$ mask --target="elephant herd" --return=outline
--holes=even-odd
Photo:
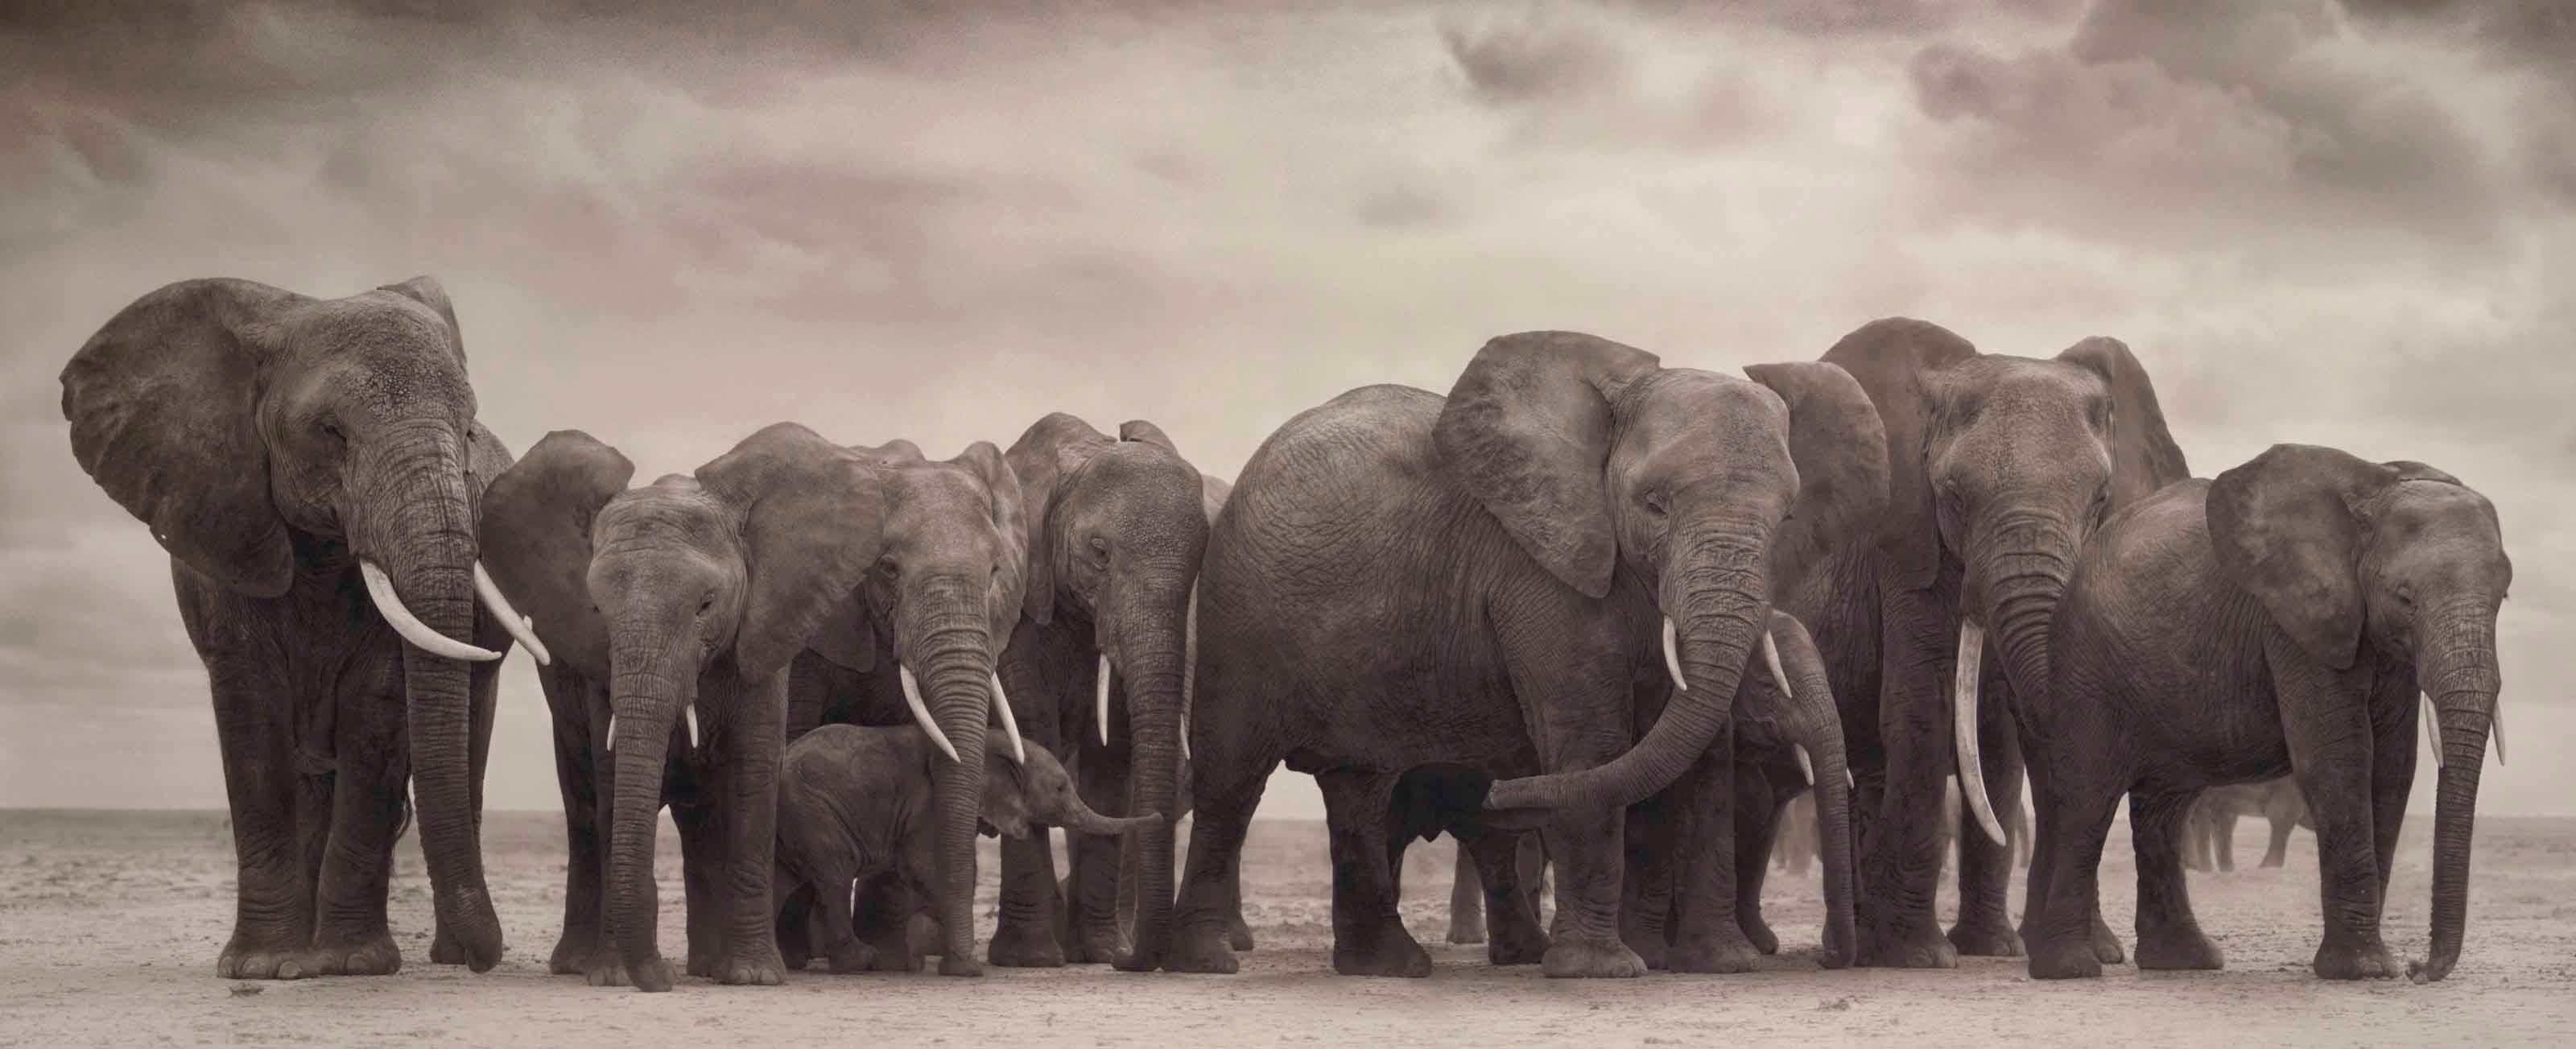
[[[1451,937],[1563,978],[1747,970],[1781,945],[1759,910],[1775,840],[1813,828],[1826,894],[1822,965],[1945,967],[1961,955],[2025,955],[2035,977],[2093,976],[2128,953],[2102,918],[2094,875],[2117,804],[2127,797],[2140,872],[2135,958],[2141,968],[2218,968],[2184,893],[2186,830],[2233,785],[2283,777],[2319,837],[2325,978],[2394,976],[2379,924],[2421,730],[2439,737],[2431,952],[2410,974],[2440,980],[2461,949],[2475,796],[2499,692],[2494,623],[2511,574],[2492,504],[2441,469],[2286,443],[2207,480],[2191,477],[2142,363],[2118,340],[2090,337],[2050,359],[1992,355],[1925,321],[1873,320],[1811,360],[1705,372],[1585,333],[1528,331],[1487,341],[1447,392],[1366,385],[1287,419],[1228,483],[1200,472],[1148,421],[1104,433],[1064,413],[939,461],[908,441],[846,446],[794,422],[765,427],[693,471],[643,483],[611,443],[559,429],[515,457],[477,418],[454,310],[424,277],[330,301],[227,278],[173,283],[117,312],[64,368],[62,405],[80,466],[168,550],[182,618],[209,675],[239,868],[237,915],[217,972],[248,979],[394,973],[386,901],[394,838],[416,812],[437,923],[430,960],[488,970],[504,952],[478,842],[500,656],[515,643],[540,665],[568,831],[565,913],[551,971],[666,991],[653,867],[660,810],[680,829],[688,973],[731,984],[773,984],[807,964],[975,975],[976,836],[1004,835],[992,964],[1231,973],[1252,939],[1242,919],[1241,850],[1265,783],[1280,764],[1315,777],[1328,808],[1334,970],[1353,975],[1425,976],[1432,962],[1398,915],[1406,845],[1447,833],[1460,843]],[[1944,931],[1932,903],[1955,838],[1961,909]],[[2031,855],[2023,920],[2006,913],[2011,840]],[[1045,828],[1067,830],[1071,870],[1059,881]],[[1175,823],[1194,812],[1185,865],[1175,866]]]

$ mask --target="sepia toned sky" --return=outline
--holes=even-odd
[[[2045,356],[2096,333],[2125,339],[2153,374],[2174,435],[2204,477],[2286,439],[2433,463],[2486,493],[2498,507],[2518,576],[2499,629],[2515,764],[2487,773],[2483,812],[2576,814],[2576,771],[2556,751],[2576,735],[2576,518],[2576,12],[2555,0],[2013,0],[1755,0],[1710,4],[1495,5],[1135,2],[986,4],[970,19],[893,3],[795,3],[706,25],[679,2],[608,15],[581,1],[323,4],[41,0],[0,15],[0,805],[222,806],[205,678],[181,632],[161,552],[73,463],[58,405],[60,366],[119,307],[170,280],[229,275],[333,297],[427,272],[454,297],[485,423],[519,451],[553,428],[581,428],[625,450],[645,477],[695,468],[762,424],[793,419],[850,444],[907,437],[942,457],[979,438],[1006,445],[1043,412],[1157,421],[1204,470],[1229,476],[1286,417],[1357,385],[1394,381],[1443,391],[1484,338],[1527,328],[1579,328],[1709,369],[1815,356],[1862,321],[1898,313],[1940,321],[1990,351]],[[511,656],[488,792],[496,809],[557,806],[543,702],[526,656]],[[1263,815],[1321,815],[1307,778],[1284,773]]]

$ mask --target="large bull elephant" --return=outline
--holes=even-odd
[[[2492,503],[2448,474],[2418,462],[2371,463],[2335,449],[2282,443],[2211,481],[2178,483],[2112,520],[2078,569],[2057,614],[2051,702],[2028,708],[2040,836],[2029,882],[2030,974],[2042,978],[2098,976],[2102,965],[2086,941],[2087,912],[2098,912],[2097,863],[2121,794],[2128,794],[2138,873],[2137,962],[2141,968],[2218,968],[2222,957],[2191,914],[2178,847],[2181,820],[2202,788],[2292,774],[2306,798],[2317,831],[2324,934],[2311,965],[2320,978],[2386,978],[2398,973],[2379,929],[2414,772],[2418,729],[2438,733],[2430,956],[2408,968],[2419,982],[2443,979],[2461,951],[2477,790],[2501,691],[2495,620],[2513,575]]]
[[[1129,421],[1114,438],[1067,414],[1054,412],[1033,424],[1004,454],[1025,498],[1029,573],[1021,616],[1002,659],[1002,678],[1031,739],[1067,757],[1077,775],[1084,801],[1102,813],[1174,812],[1179,728],[1188,665],[1188,615],[1210,519],[1209,498],[1217,485],[1180,456],[1170,438],[1148,421]],[[1047,833],[1043,826],[1026,837],[1003,840],[999,926],[988,949],[990,962],[1008,967],[1112,962],[1120,949],[1120,852],[1126,839],[1067,831],[1071,874],[1061,903]],[[1053,931],[1056,907],[1065,906],[1063,943]]]
[[[168,550],[181,617],[209,675],[238,867],[236,920],[216,965],[222,977],[258,979],[394,973],[402,962],[387,925],[388,875],[411,783],[437,922],[431,960],[489,970],[504,950],[484,875],[477,834],[499,656],[527,627],[483,582],[474,527],[484,487],[511,459],[479,423],[453,307],[428,277],[324,301],[241,279],[189,280],[158,289],[119,311],[78,352],[60,375],[73,452],[85,471]]]
[[[672,977],[656,946],[657,912],[653,867],[656,815],[667,800],[681,833],[688,922],[688,972],[735,984],[777,984],[785,969],[774,938],[771,885],[778,765],[785,741],[789,665],[859,588],[895,585],[893,566],[914,534],[898,472],[874,456],[836,446],[802,426],[784,423],[765,428],[695,472],[628,489],[634,466],[615,450],[577,431],[551,433],[494,484],[483,534],[497,581],[537,615],[539,633],[562,658],[547,681],[571,846],[564,936],[553,957],[556,972],[584,972],[597,984],[668,990]],[[960,593],[962,612],[895,638],[902,666],[920,666],[937,711],[915,698],[910,709],[923,730],[974,772],[963,794],[943,793],[939,833],[945,850],[961,809],[969,884],[990,687],[989,610],[1013,585],[1003,572],[1017,552],[988,540],[978,573],[928,584]],[[999,471],[999,452],[986,443],[968,454]],[[966,636],[970,650],[952,653],[942,641]],[[961,869],[943,854],[943,875]]]
[[[1850,464],[1875,449],[1791,441],[1796,430],[1860,431],[1857,418],[1818,428],[1810,413],[1869,412],[1864,396],[1839,368],[1817,364],[1772,366],[1758,382],[1663,366],[1653,354],[1576,332],[1533,332],[1494,338],[1479,351],[1448,396],[1388,385],[1357,389],[1291,420],[1254,454],[1213,529],[1201,580],[1197,685],[1189,730],[1196,820],[1177,916],[1167,913],[1170,853],[1146,848],[1135,950],[1120,966],[1228,973],[1237,965],[1228,944],[1243,834],[1267,776],[1280,763],[1316,775],[1328,809],[1334,865],[1334,967],[1344,974],[1425,976],[1430,960],[1396,917],[1398,781],[1447,799],[1446,830],[1466,838],[1486,827],[1539,826],[1558,869],[1556,918],[1542,968],[1555,976],[1634,976],[1646,966],[1620,939],[1622,808],[1664,790],[1715,754],[1711,776],[1732,775],[1721,741],[1738,678],[1766,634],[1769,578],[1821,544],[1806,522],[1838,522],[1857,491]],[[1681,968],[1712,945],[1687,939],[1673,951]],[[1669,700],[1640,739],[1639,707]]]
[[[1871,322],[1843,337],[1821,360],[1844,367],[1867,391],[1885,429],[1892,483],[1875,543],[1851,543],[1806,583],[1783,589],[1782,606],[1814,630],[1831,669],[1858,780],[1856,823],[1862,835],[1861,965],[1951,967],[1959,954],[2018,955],[2022,944],[2004,909],[2011,855],[1995,810],[2018,796],[2020,774],[2008,695],[1980,704],[1980,692],[2040,696],[2048,680],[2049,622],[2084,541],[2106,515],[2188,475],[2182,453],[2169,436],[2147,373],[2120,341],[2089,337],[2050,360],[1981,354],[1960,336],[1924,321],[1893,317]],[[1960,921],[1945,937],[1936,920],[1933,897],[1941,869],[1943,780],[1955,770],[1978,832],[1960,830]],[[2103,929],[2101,950],[2115,958],[2118,946]]]

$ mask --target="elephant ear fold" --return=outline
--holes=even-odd
[[[1899,316],[1871,321],[1841,338],[1820,360],[1842,367],[1861,386],[1876,409],[1886,434],[1890,484],[1881,543],[1902,583],[1917,589],[1932,585],[1940,565],[1940,541],[1925,457],[1934,410],[1932,373],[1979,355],[1971,343],[1937,324]]]
[[[1028,582],[1029,534],[1022,485],[997,446],[988,441],[977,441],[967,447],[953,462],[975,473],[990,496],[990,519],[1001,545],[1006,607],[1024,609]],[[1011,630],[1006,626],[999,635],[1007,639]]]
[[[851,592],[827,603],[825,613],[808,642],[808,647],[836,665],[862,673],[873,670],[875,664],[876,636],[859,591],[854,588]]]
[[[801,424],[779,423],[761,430],[695,472],[701,485],[740,510],[747,571],[747,602],[733,648],[737,668],[747,680],[760,680],[783,669],[796,653],[809,646],[837,603],[845,603],[880,555],[889,500],[879,471],[864,454],[835,445]]]
[[[1434,428],[1434,443],[1446,470],[1492,514],[1520,546],[1556,577],[1590,598],[1607,594],[1618,551],[1605,500],[1605,467],[1613,444],[1614,404],[1631,385],[1660,368],[1660,359],[1650,353],[1583,333],[1540,330],[1496,337],[1484,345],[1459,377]]]
[[[1056,562],[1059,552],[1048,539],[1051,515],[1064,477],[1080,464],[1076,448],[1104,443],[1107,439],[1078,417],[1057,411],[1039,419],[1005,452],[1005,460],[1018,481],[1024,502],[1023,514],[1026,536],[1023,546],[1028,567],[1023,590],[1023,616],[1040,625],[1052,624],[1056,591]]]
[[[1231,483],[1212,475],[1202,474],[1203,509],[1210,526],[1214,525],[1218,515],[1230,497],[1232,489]]]
[[[257,427],[259,401],[276,334],[272,319],[312,299],[242,279],[203,279],[171,284],[145,295],[122,309],[84,344],[62,371],[62,404],[76,461],[111,498],[148,526],[154,538],[180,562],[234,591],[261,598],[282,595],[292,582],[293,554],[285,525],[270,499],[269,453]]]
[[[2398,472],[2334,449],[2300,444],[2277,444],[2244,464],[2223,472],[2211,482],[2205,513],[2216,558],[2223,572],[2259,600],[2282,630],[2303,650],[2333,669],[2347,669],[2355,662],[2364,613],[2357,568],[2364,528],[2358,509],[2380,488],[2395,481]]]
[[[421,275],[396,284],[381,286],[378,290],[401,295],[427,307],[444,321],[448,331],[450,348],[460,366],[465,364],[466,358],[461,339],[461,330],[452,303],[440,284],[432,277]]]
[[[592,523],[603,506],[628,488],[635,466],[619,452],[578,430],[550,432],[518,460],[492,478],[483,492],[477,539],[483,564],[509,603],[533,621],[535,632],[556,658],[595,682],[609,680],[608,638],[587,584],[593,556]]]
[[[1772,582],[1775,590],[1787,590],[1849,536],[1865,534],[1887,511],[1890,477],[1886,431],[1869,397],[1856,380],[1841,367],[1820,361],[1748,365],[1745,374],[1780,395],[1789,411],[1788,446],[1800,480],[1800,490],[1773,546]]]
[[[2081,365],[2099,374],[2112,394],[2113,479],[2110,506],[2114,512],[2190,475],[2184,455],[2170,435],[2148,374],[2126,345],[2117,339],[2099,336],[2086,338],[2058,355],[2060,361]]]
[[[1154,423],[1142,419],[1123,422],[1119,430],[1119,440],[1151,444],[1178,455],[1177,446],[1169,436]]]

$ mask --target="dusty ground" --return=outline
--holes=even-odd
[[[2147,975],[2119,966],[2099,981],[2033,983],[2016,960],[1969,959],[1957,971],[1820,971],[1813,962],[1822,906],[1815,882],[1776,875],[1769,896],[1785,950],[1754,975],[1551,982],[1531,968],[1491,969],[1478,948],[1442,944],[1449,842],[1417,846],[1409,857],[1407,918],[1439,963],[1430,980],[1349,980],[1329,973],[1326,850],[1320,824],[1265,821],[1251,835],[1246,892],[1260,946],[1236,977],[1137,976],[1096,968],[989,970],[985,979],[797,974],[785,988],[727,988],[688,978],[666,996],[595,989],[542,971],[560,921],[563,850],[557,816],[494,814],[486,831],[491,881],[510,940],[503,967],[482,976],[426,964],[429,915],[416,846],[404,843],[394,917],[407,968],[395,977],[239,985],[212,976],[213,960],[229,930],[234,869],[221,814],[0,812],[0,1045],[417,1044],[532,1045],[974,1043],[1035,1038],[1068,1043],[1704,1044],[1744,1039],[1899,1037],[1912,1044],[2069,1043],[2099,1040],[2298,1045],[2576,1043],[2576,820],[2492,819],[2481,823],[2468,947],[2454,977],[2440,985],[2320,983],[2306,972],[2317,929],[2314,839],[2300,835],[2285,870],[2192,876],[2201,918],[2230,960],[2225,972]],[[2388,915],[2392,949],[2418,957],[2427,938],[2427,819],[2413,820]],[[2133,905],[2125,827],[2117,827],[2104,879],[2113,926],[2126,930]],[[666,830],[662,872],[665,954],[680,956],[676,849]],[[2237,850],[2249,863],[2261,854],[2259,823],[2243,823]]]

